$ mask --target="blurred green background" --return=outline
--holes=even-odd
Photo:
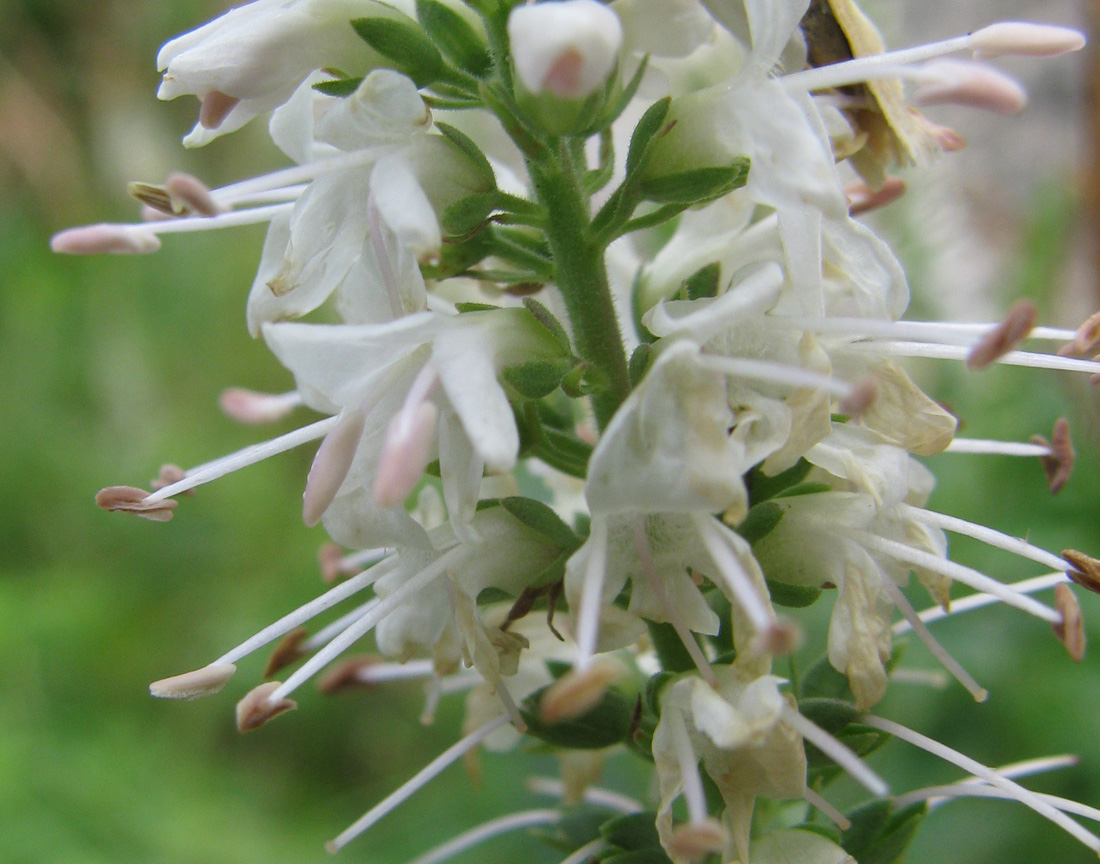
[[[422,728],[416,685],[326,699],[303,688],[299,711],[250,736],[235,733],[232,704],[259,678],[262,659],[249,658],[223,695],[182,705],[153,701],[145,690],[149,681],[201,665],[321,589],[314,555],[324,536],[300,524],[300,494],[311,454],[307,448],[254,467],[184,498],[171,524],[156,524],[96,510],[92,495],[106,484],[144,485],[164,461],[192,466],[268,433],[234,425],[217,410],[217,394],[228,385],[285,390],[290,378],[244,330],[244,302],[259,255],[263,229],[238,229],[215,236],[171,237],[156,256],[83,259],[51,256],[49,234],[74,223],[132,218],[124,181],[162,179],[170,170],[186,169],[217,185],[279,164],[258,123],[201,151],[184,151],[177,142],[195,119],[196,102],[157,103],[154,56],[162,41],[221,11],[218,4],[0,0],[0,614],[0,862],[51,862],[308,862],[328,860],[322,844],[455,739],[461,706],[446,703],[434,728]],[[1067,751],[1082,754],[1081,767],[1034,781],[1033,787],[1100,805],[1100,659],[1073,666],[1044,626],[1017,613],[993,608],[938,625],[937,634],[993,695],[979,707],[956,685],[940,692],[898,684],[879,711],[992,764]],[[933,506],[1060,550],[1067,546],[1100,552],[1096,393],[1081,379],[998,368],[975,375],[928,364],[921,379],[962,417],[967,435],[1023,440],[1068,414],[1082,457],[1063,494],[1051,500],[1035,462],[944,455],[929,461],[941,480]],[[455,768],[341,854],[343,860],[397,864],[491,815],[541,803],[521,790],[528,767],[553,768],[545,757],[488,756],[480,787]],[[1016,804],[971,800],[933,814],[909,855],[911,863],[1093,861],[1086,849]],[[1051,323],[1073,327],[1062,308],[1096,305],[1096,297],[1068,301],[1057,285],[1074,241],[1072,184],[1065,175],[1047,172],[1001,271],[1006,298],[1034,295]],[[875,762],[899,790],[954,779],[958,773],[896,743]],[[1036,574],[1026,563],[958,540],[954,557],[1008,581]],[[513,837],[463,859],[555,861],[562,856]],[[924,271],[920,236],[903,228],[894,231],[910,254],[917,294]],[[1100,597],[1081,601],[1093,629],[1100,620]],[[912,646],[909,664],[934,668],[923,648]]]

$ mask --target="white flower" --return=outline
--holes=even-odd
[[[203,103],[199,123],[184,140],[186,146],[199,146],[222,134],[237,130],[256,115],[270,110],[287,101],[301,82],[315,69],[332,66],[352,74],[364,71],[379,59],[349,25],[352,19],[368,17],[396,17],[399,11],[414,15],[413,3],[402,0],[389,5],[369,0],[260,0],[232,9],[208,23],[165,44],[158,55],[157,66],[165,75],[157,95],[164,100],[184,95],[197,95]]]
[[[529,93],[536,95],[546,92],[565,100],[583,99],[602,87],[616,66],[623,32],[619,19],[607,6],[594,0],[552,0],[536,4],[516,6],[510,13],[507,27],[517,76]]]

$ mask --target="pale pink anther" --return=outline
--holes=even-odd
[[[244,424],[255,425],[274,423],[288,416],[302,401],[297,392],[282,394],[267,394],[244,388],[228,388],[222,392],[219,398],[219,404],[223,412],[232,419]]]
[[[146,231],[128,229],[108,224],[97,224],[66,229],[56,234],[51,238],[50,245],[53,252],[65,254],[146,254],[155,252],[161,248],[161,242],[156,235]]]
[[[942,104],[952,104],[987,110],[1002,114],[1011,115],[1019,113],[1026,105],[1027,99],[1025,91],[1015,80],[983,64],[949,59],[931,61],[922,68],[930,78],[918,86],[912,95],[913,103],[923,106]]]
[[[969,43],[976,56],[982,58],[991,58],[1003,55],[1036,56],[1053,56],[1077,51],[1084,47],[1086,40],[1084,35],[1075,29],[1025,22],[1000,22],[981,29],[970,35]]]
[[[373,489],[373,497],[376,504],[383,507],[400,506],[422,476],[428,463],[438,415],[438,411],[431,402],[422,402],[410,412],[404,408],[390,423],[380,459]]]
[[[312,463],[303,497],[303,520],[307,526],[316,525],[334,499],[349,471],[359,446],[365,423],[365,411],[358,409],[342,416],[320,445]]]

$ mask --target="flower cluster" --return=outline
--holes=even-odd
[[[1071,582],[1100,588],[1100,562],[1072,549],[1058,555],[927,507],[934,477],[918,458],[949,451],[1038,458],[1055,493],[1067,480],[1074,456],[1066,422],[1028,444],[956,438],[956,419],[910,380],[899,360],[911,356],[1099,373],[1100,318],[1068,331],[1035,326],[1035,308],[1023,302],[994,325],[902,321],[910,294],[890,247],[855,217],[899,198],[906,186],[897,173],[964,144],[914,108],[946,102],[1012,114],[1024,105],[1022,88],[985,61],[1003,54],[1051,56],[1081,48],[1081,35],[1061,28],[1003,22],[951,40],[890,52],[852,0],[464,0],[255,0],[163,46],[161,98],[199,97],[198,123],[183,143],[197,147],[270,111],[269,133],[293,166],[215,190],[184,174],[130,188],[145,207],[141,223],[73,228],[53,238],[57,252],[154,252],[163,235],[262,222],[270,225],[247,301],[247,325],[294,377],[288,394],[226,390],[221,407],[246,424],[280,420],[301,406],[325,416],[289,433],[188,470],[167,466],[152,491],[114,486],[99,493],[99,506],[167,521],[181,493],[290,448],[320,440],[304,491],[303,518],[332,536],[321,563],[331,589],[198,670],[153,683],[153,696],[185,699],[221,690],[245,655],[277,642],[265,675],[298,668],[251,690],[236,706],[242,732],[294,707],[293,691],[316,675],[323,691],[416,676],[427,680],[429,719],[439,698],[465,692],[468,734],[329,844],[338,850],[451,763],[480,746],[510,748],[525,735],[562,751],[563,779],[535,785],[606,817],[568,851],[567,863],[633,853],[648,861],[800,862],[891,861],[901,855],[931,800],[977,794],[1018,799],[1100,852],[1100,840],[1064,814],[1098,812],[1023,789],[1012,777],[1065,764],[1063,759],[992,770],[871,711],[900,669],[895,638],[911,630],[979,702],[987,693],[935,640],[928,622],[997,601],[1049,623],[1077,661],[1085,645]],[[896,795],[863,759],[892,736],[925,749],[973,775],[955,786]],[[966,535],[1037,563],[1051,573],[1011,586],[948,559],[947,533]],[[631,752],[654,763],[656,796],[629,797],[595,786],[604,751]],[[558,822],[564,809],[515,813],[470,831],[420,860],[435,862],[503,831]],[[874,797],[847,816],[827,801],[827,786],[844,772]],[[800,680],[782,678],[786,658],[808,638],[826,653]],[[803,632],[797,610],[821,600],[833,606],[826,633]],[[933,607],[918,614],[904,590],[914,573]],[[356,596],[359,604],[311,632],[303,626]],[[379,655],[344,656],[371,632]],[[1025,341],[1065,343],[1055,354],[1021,349]],[[976,592],[952,603],[953,582]],[[1054,587],[1054,606],[1030,596]]]

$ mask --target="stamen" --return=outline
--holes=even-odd
[[[574,666],[578,671],[589,668],[596,650],[608,545],[607,521],[597,518],[592,520],[590,535],[587,542],[590,546],[586,563],[581,595],[578,603],[576,640],[578,653]]]
[[[608,843],[602,839],[597,839],[589,842],[580,847],[561,861],[560,864],[583,864],[589,860],[597,858],[599,854],[608,848]]]
[[[1054,633],[1064,645],[1071,658],[1079,664],[1082,660],[1085,652],[1086,638],[1080,607],[1074,593],[1065,583],[1054,586],[1056,605],[1062,615],[1063,621],[1053,625]]]
[[[531,810],[511,814],[486,822],[479,826],[455,837],[408,863],[411,864],[439,864],[491,839],[509,832],[531,827],[556,823],[561,820],[563,814],[556,810]]]
[[[185,173],[175,173],[170,175],[165,184],[166,191],[175,202],[173,211],[177,213],[190,211],[202,216],[209,217],[218,215],[226,210],[213,197],[210,189],[197,178]]]
[[[374,253],[382,279],[383,286],[390,305],[391,313],[396,320],[406,314],[401,298],[401,291],[388,250],[384,241],[383,228],[380,212],[372,189],[368,194],[366,205],[366,216],[368,228],[368,240]]]
[[[1012,590],[1011,586],[1006,586],[975,570],[901,543],[864,532],[854,530],[847,533],[855,540],[869,549],[881,552],[897,560],[936,572],[981,591],[996,595],[1004,602],[1050,623],[1062,620],[1056,611]]]
[[[858,782],[879,798],[889,795],[889,786],[850,749],[839,740],[802,715],[795,709],[784,703],[782,710],[783,719],[806,739],[814,745]]]
[[[955,438],[943,453],[960,453],[980,455],[994,455],[1028,457],[1046,457],[1051,455],[1051,448],[1047,445],[1043,445],[1036,443],[1021,443],[979,439]]]
[[[1100,839],[1080,826],[1030,791],[985,766],[942,744],[894,722],[872,715],[864,715],[860,722],[899,738],[969,772],[1002,790],[1064,829],[1095,852],[1100,853]]]
[[[983,64],[949,59],[934,60],[921,68],[926,77],[912,93],[911,98],[914,104],[922,106],[945,104],[950,104],[987,110],[1006,115],[1017,115],[1026,105],[1027,97],[1023,88],[1013,79]]]
[[[803,792],[803,797],[806,802],[821,812],[842,830],[845,831],[851,828],[851,822],[847,819],[845,815],[819,794],[809,787],[806,787]]]
[[[363,550],[345,555],[340,546],[334,543],[325,543],[318,549],[318,559],[323,581],[327,583],[335,582],[342,576],[354,575],[376,564],[393,554],[396,549],[383,547]]]
[[[218,202],[240,201],[274,190],[286,190],[287,196],[299,183],[305,183],[331,172],[360,167],[374,162],[385,148],[370,147],[282,169],[215,189],[212,194]]]
[[[282,669],[296,662],[308,653],[302,649],[302,643],[309,637],[309,630],[303,627],[299,627],[286,634],[279,642],[269,657],[262,674],[263,678],[269,678]]]
[[[294,701],[286,699],[271,699],[271,694],[279,687],[279,682],[269,682],[257,686],[238,702],[236,709],[236,722],[239,731],[243,733],[256,730],[278,715],[296,709],[297,705]]]
[[[719,821],[711,817],[698,822],[676,825],[668,842],[668,851],[674,860],[698,861],[713,853],[724,850],[729,840],[729,834]]]
[[[1030,301],[1022,300],[1012,306],[1003,322],[986,334],[982,338],[970,351],[967,357],[967,368],[972,369],[984,368],[1015,349],[1027,339],[1028,335],[1034,327],[1038,311]]]
[[[1058,354],[1062,356],[1086,355],[1093,352],[1100,343],[1100,311],[1088,318],[1074,333],[1071,342],[1059,349]]]
[[[326,845],[327,852],[335,853],[357,836],[364,832],[433,779],[446,768],[479,745],[494,732],[508,723],[507,716],[501,715],[488,722],[450,747],[403,785],[397,789]]]
[[[700,365],[729,376],[754,380],[800,388],[808,388],[824,390],[841,399],[849,398],[853,392],[853,385],[836,378],[792,365],[762,360],[705,355],[699,358]]]
[[[764,320],[767,325],[778,328],[799,330],[825,334],[834,334],[964,345],[968,345],[991,329],[997,327],[998,323],[974,323],[927,321],[895,321],[868,318],[767,315]],[[1035,340],[1063,341],[1074,337],[1074,331],[1048,327],[1034,327],[1027,338]]]
[[[233,472],[327,435],[338,421],[338,417],[330,417],[314,423],[268,441],[252,445],[234,453],[189,470],[185,479],[149,494],[143,503],[150,504],[173,497],[185,491],[212,481]]]
[[[945,610],[940,604],[921,611],[918,616],[922,622],[928,623],[977,609],[1003,602],[1000,596],[982,592],[952,600],[950,610]],[[1019,594],[1029,594],[1048,589],[1069,579],[1065,572],[1058,572],[1014,583],[1006,587]],[[912,628],[908,621],[899,621],[892,626],[892,633],[896,636],[909,632]]]
[[[683,715],[677,708],[661,716],[662,720],[670,723],[670,731],[675,742],[675,753],[681,776],[683,798],[687,809],[689,821],[696,825],[704,823],[708,816],[706,801],[702,780],[698,768],[698,757],[693,749]]]
[[[358,619],[374,601],[373,597],[327,625],[312,636],[305,642],[302,648],[305,653],[310,653],[327,644],[348,626]],[[392,571],[392,567],[388,569]]]
[[[1025,540],[1008,535],[991,528],[938,512],[924,509],[902,503],[897,506],[901,514],[916,521],[976,539],[988,545],[1037,562],[1056,570],[1066,570],[1070,567],[1065,560],[1039,547],[1034,546]]]
[[[395,560],[390,566],[383,565],[363,573],[344,582],[274,622],[223,655],[209,665],[229,664],[236,662],[277,639],[370,585],[387,572],[398,566]],[[310,651],[310,641],[304,647]]]
[[[341,413],[331,431],[326,435],[316,453],[307,477],[303,498],[303,522],[309,527],[316,525],[337,495],[353,463],[363,435],[367,413],[364,406]]]
[[[50,245],[52,252],[64,254],[149,254],[161,249],[161,240],[150,230],[141,230],[135,226],[101,223],[96,225],[81,226],[64,230],[51,237]]]
[[[1038,435],[1032,437],[1031,442],[1034,444],[1049,447],[1049,454],[1040,457],[1051,494],[1057,494],[1068,480],[1071,474],[1076,454],[1071,439],[1068,421],[1064,418],[1059,418],[1055,424],[1050,442]]]
[[[1078,585],[1095,593],[1100,593],[1100,561],[1076,550],[1067,549],[1062,552],[1063,558],[1073,565],[1074,569],[1069,571],[1067,575]]]
[[[287,696],[345,650],[361,638],[397,607],[438,578],[450,567],[458,567],[473,553],[466,547],[457,546],[444,554],[429,566],[410,578],[393,592],[370,606],[359,619],[348,627],[294,672],[271,698],[276,700]],[[372,574],[379,568],[374,568],[362,575]]]
[[[149,500],[152,496],[145,490],[134,487],[121,486],[103,488],[97,493],[95,499],[97,506],[108,511],[127,512],[154,521],[165,522],[170,520],[178,503],[174,500]]]
[[[496,694],[508,715],[509,721],[518,733],[523,734],[527,732],[528,727],[522,716],[518,707],[503,681],[499,681],[496,685]]]
[[[894,668],[889,674],[890,682],[923,686],[943,691],[949,685],[951,678],[941,669]]]
[[[590,786],[585,789],[582,798],[586,802],[627,814],[631,813],[642,812],[645,808],[639,801],[608,789]],[[531,793],[559,798],[564,798],[565,792],[564,783],[559,779],[537,776],[531,776],[525,782],[525,786]]]
[[[730,591],[752,623],[757,633],[765,633],[778,623],[772,613],[767,609],[754,584],[714,523],[713,517],[705,514],[692,514],[693,521],[708,553],[714,561],[719,575],[723,577]]]
[[[317,689],[328,696],[336,691],[355,687],[372,688],[375,682],[366,678],[371,670],[377,667],[386,665],[381,657],[373,655],[347,658],[336,664],[317,680]]]
[[[542,720],[552,724],[583,715],[599,702],[612,684],[623,677],[625,671],[620,663],[610,658],[601,658],[583,670],[577,669],[570,670],[544,691],[539,703],[539,713]]]
[[[650,549],[644,516],[639,516],[636,522],[633,536],[635,552],[652,591],[658,600],[666,619],[673,627],[703,679],[713,687],[717,688],[717,679],[697,641],[668,595],[665,585],[657,571]]]
[[[217,90],[212,90],[203,97],[199,115],[199,124],[209,130],[217,129],[239,103],[240,99],[226,94]]]
[[[235,673],[236,667],[231,664],[212,664],[203,668],[153,682],[149,687],[151,695],[158,698],[178,699],[189,700],[200,696],[211,695],[220,691]]]
[[[917,635],[933,655],[949,672],[952,676],[970,692],[976,702],[985,702],[989,695],[988,691],[980,686],[976,681],[934,637],[918,616],[915,610],[902,592],[889,576],[882,579],[882,584],[894,603]]]
[[[901,341],[881,341],[866,343],[854,343],[844,346],[845,350],[876,354],[886,351],[897,356],[938,359],[966,360],[971,352],[966,347]],[[1091,373],[1100,373],[1100,362],[1021,351],[1013,351],[998,358],[996,362],[1008,365],[1054,370]]]
[[[868,212],[880,209],[899,199],[906,192],[907,184],[903,179],[895,177],[888,177],[878,189],[873,189],[861,180],[845,187],[845,193],[849,203],[849,213],[852,217]]]
[[[964,782],[962,783],[931,787],[908,793],[895,799],[895,807],[901,808],[923,800],[928,800],[930,810],[949,802],[954,799],[968,797],[994,798],[1008,800],[1020,800],[1017,796],[1007,791],[984,785],[976,785]],[[1038,800],[1064,813],[1068,813],[1095,821],[1100,822],[1100,810],[1076,801],[1045,793],[1033,793]]]
[[[296,391],[280,394],[267,394],[243,388],[230,388],[223,391],[219,398],[220,409],[232,419],[244,424],[255,425],[274,423],[286,417],[297,407],[303,404],[301,394]]]
[[[970,36],[970,46],[977,56],[988,59],[1003,55],[1031,56],[1036,57],[1056,56],[1081,50],[1086,42],[1084,34],[1070,28],[1026,22],[1000,22],[978,30]]]
[[[186,472],[179,466],[172,464],[164,464],[159,470],[157,478],[151,481],[150,488],[155,491],[182,480],[186,476]],[[194,490],[190,490],[182,494],[194,496]]]
[[[395,507],[401,504],[420,480],[428,463],[439,411],[428,399],[438,385],[439,377],[433,364],[428,363],[421,370],[412,384],[402,407],[389,424],[379,460],[372,493],[375,503],[382,507]]]

